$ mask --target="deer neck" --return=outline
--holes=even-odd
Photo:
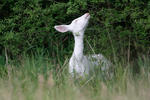
[[[73,56],[78,60],[82,60],[83,56],[84,43],[83,42],[84,36],[84,32],[79,32],[74,34],[79,34],[76,36],[74,35],[75,44],[74,47]]]

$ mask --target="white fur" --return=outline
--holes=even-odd
[[[75,73],[78,75],[83,77],[90,74],[90,71],[93,71],[94,67],[94,66],[98,66],[100,65],[103,67],[100,69],[105,70],[109,68],[107,67],[109,67],[111,63],[101,54],[96,55],[84,56],[83,53],[84,45],[83,41],[84,37],[84,32],[86,28],[86,27],[88,24],[88,22],[90,18],[90,14],[88,13],[85,14],[78,18],[73,20],[71,24],[69,25],[58,25],[54,27],[57,31],[61,32],[65,32],[69,31],[73,33],[75,42],[75,45],[74,50],[69,62],[69,73],[72,74],[73,77]]]

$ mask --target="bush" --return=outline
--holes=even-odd
[[[57,24],[67,24],[71,22],[74,18],[78,17],[86,12],[90,12],[91,18],[89,25],[86,32],[86,38],[92,46],[96,53],[101,52],[108,56],[113,55],[114,57],[118,56],[127,56],[128,61],[130,57],[136,58],[135,57],[140,54],[145,54],[149,53],[150,45],[150,34],[149,36],[150,28],[150,16],[149,14],[150,2],[145,0],[84,0],[50,0],[18,0],[20,1],[12,0],[1,0],[0,3],[0,48],[1,48],[0,53],[4,56],[4,48],[7,48],[8,53],[9,57],[14,58],[18,57],[24,53],[29,53],[34,52],[39,49],[43,49],[49,52],[49,56],[57,58],[58,56],[71,55],[73,47],[73,40],[72,35],[66,33],[62,34],[55,31],[53,27]],[[86,46],[86,52],[89,52],[87,48]],[[88,45],[87,43],[84,44]]]

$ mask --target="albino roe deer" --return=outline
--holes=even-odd
[[[74,50],[69,62],[69,73],[74,77],[75,74],[82,77],[89,76],[91,71],[92,72],[94,71],[94,67],[97,66],[101,66],[101,70],[104,71],[102,70],[107,70],[111,64],[111,62],[106,59],[102,54],[96,54],[88,56],[85,56],[83,53],[84,45],[83,41],[84,37],[84,33],[87,26],[90,18],[90,14],[88,13],[85,14],[80,17],[73,20],[71,24],[67,25],[56,25],[54,28],[58,31],[64,33],[62,32],[66,32],[69,31],[73,33],[74,39],[75,41]]]

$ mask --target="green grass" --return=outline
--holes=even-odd
[[[43,55],[37,55],[39,56],[34,56],[30,57],[26,56],[21,59],[18,63],[11,63],[7,66],[1,65],[0,76],[0,100],[149,100],[150,96],[150,72],[149,74],[150,59],[145,57],[141,58],[140,58],[136,61],[138,62],[136,65],[132,64],[133,65],[126,64],[122,62],[119,62],[113,65],[114,67],[114,71],[115,73],[113,78],[109,80],[99,79],[96,77],[94,77],[90,79],[83,80],[79,80],[71,79],[67,71],[68,69],[68,59],[66,59],[63,63],[61,62],[57,63],[53,63],[52,60],[47,57],[41,56]],[[139,69],[139,70],[135,72],[133,67],[136,67],[137,65]]]

